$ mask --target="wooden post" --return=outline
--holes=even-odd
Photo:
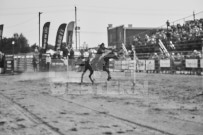
[[[69,79],[68,68],[69,70],[69,57],[67,55],[67,79]]]
[[[136,70],[136,58],[135,54],[136,56],[135,50],[133,50],[134,56],[134,71],[133,76],[134,74],[133,83],[134,87],[135,86],[136,78],[136,72],[135,74]]]

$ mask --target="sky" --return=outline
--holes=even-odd
[[[41,39],[42,37],[42,29],[45,22],[51,21],[50,27],[48,44],[55,45],[56,35],[59,26],[63,23],[68,23],[75,20],[75,5],[77,8],[77,23],[80,28],[80,31],[78,44],[83,46],[84,42],[90,47],[98,46],[98,44],[105,43],[107,46],[107,28],[108,24],[113,24],[113,27],[123,25],[127,26],[132,23],[133,27],[157,27],[164,26],[167,20],[174,24],[179,23],[183,23],[184,20],[189,20],[193,19],[192,14],[197,12],[196,19],[203,18],[203,0],[0,0],[0,25],[4,23],[3,37],[13,37],[13,33],[23,34],[27,38],[30,45],[39,44],[39,20],[38,13],[43,12],[41,15]],[[65,43],[65,34],[63,40]]]

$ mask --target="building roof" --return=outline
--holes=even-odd
[[[122,27],[125,29],[138,29],[136,30],[143,29],[160,29],[157,27],[132,27],[132,25],[130,26],[121,25],[113,27],[108,27],[108,29],[113,29],[117,28]]]

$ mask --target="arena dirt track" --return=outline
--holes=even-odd
[[[109,135],[113,134],[132,135],[159,135],[166,134],[187,135],[191,134],[200,135],[203,133],[203,80],[202,76],[177,75],[163,74],[156,74],[136,73],[136,84],[134,88],[132,85],[133,76],[130,77],[124,73],[116,72],[112,73],[113,80],[107,83],[105,81],[106,77],[105,73],[95,73],[96,84],[92,86],[88,78],[88,74],[85,75],[85,83],[82,85],[79,84],[81,72],[62,73],[27,73],[15,75],[8,75],[0,76],[0,135],[69,135]],[[56,89],[65,89],[65,93],[60,95],[52,94]]]

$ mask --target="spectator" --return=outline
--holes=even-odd
[[[173,41],[169,41],[169,45],[172,50],[175,50],[175,47],[173,43],[171,42]]]
[[[57,49],[56,54],[56,58],[61,59],[61,53],[60,49]]]
[[[47,71],[49,71],[51,62],[51,56],[49,55],[47,56],[46,57],[46,67]]]
[[[38,66],[38,61],[36,57],[34,55],[33,58],[33,62],[32,60],[34,72],[36,72],[38,67],[37,64]]]
[[[3,55],[0,50],[0,66],[1,68],[1,64]]]
[[[183,60],[182,59],[182,55],[181,57],[180,53],[177,53],[177,56],[176,54],[174,59],[177,61]]]
[[[131,50],[129,50],[128,53],[131,59],[132,61],[134,57],[134,52]]]
[[[199,59],[201,58],[201,53],[196,50],[194,50],[190,57],[190,58]]]
[[[72,47],[70,49],[69,62],[71,66],[71,71],[74,67],[74,51]]]
[[[174,62],[175,58],[175,54],[173,53],[172,52],[170,57],[172,61],[173,60]]]
[[[0,53],[0,67],[3,68],[4,62],[4,58],[3,60],[4,55],[1,51]]]
[[[158,60],[159,59],[159,55],[158,57],[157,53],[154,53],[153,57],[152,55],[152,59]]]
[[[5,54],[3,54],[2,59],[2,65],[0,65],[4,68],[5,56]]]
[[[73,48],[70,48],[70,54],[69,59],[74,59],[74,52]]]
[[[63,51],[63,57],[66,57],[67,58],[69,52],[67,46]]]

